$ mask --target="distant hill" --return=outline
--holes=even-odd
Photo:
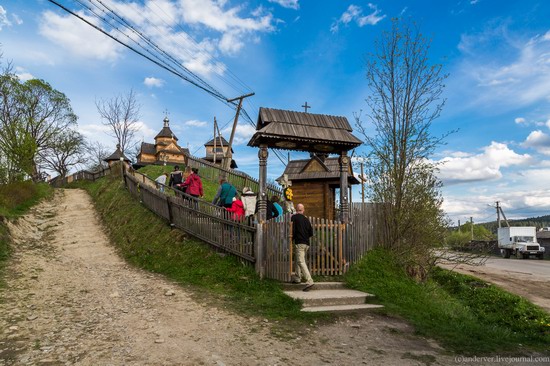
[[[542,216],[524,219],[508,220],[510,226],[535,226],[538,230],[542,227],[550,227],[550,215]],[[479,225],[484,227],[493,233],[496,233],[498,226],[496,220],[496,221],[479,224]],[[506,223],[503,221],[501,221],[501,226],[506,226]]]

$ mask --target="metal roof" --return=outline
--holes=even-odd
[[[284,149],[317,152],[334,152],[347,151],[362,144],[362,141],[352,134],[352,129],[348,121],[345,117],[265,108],[261,107],[255,133],[249,142],[247,146],[258,146],[265,143],[270,147]]]

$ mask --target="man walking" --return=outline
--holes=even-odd
[[[293,226],[293,235],[294,247],[297,258],[295,268],[295,277],[293,280],[294,283],[300,283],[303,276],[306,281],[306,285],[303,291],[309,291],[314,285],[314,283],[307,266],[305,255],[309,248],[309,240],[313,235],[313,231],[312,226],[308,218],[304,214],[304,205],[300,203],[296,207],[296,212],[291,219]]]

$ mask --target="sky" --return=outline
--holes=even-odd
[[[433,122],[431,132],[436,137],[451,131],[432,158],[440,168],[438,176],[443,183],[443,209],[454,224],[473,218],[474,222],[496,221],[495,201],[499,201],[508,219],[550,215],[550,22],[550,2],[543,0],[451,0],[441,1],[419,0],[333,1],[295,0],[157,0],[153,1],[103,0],[57,0],[61,4],[110,34],[135,39],[136,34],[124,34],[101,23],[83,4],[104,4],[113,9],[177,61],[229,99],[254,91],[255,96],[245,99],[244,108],[254,123],[260,107],[302,111],[305,101],[312,107],[308,112],[344,116],[355,126],[355,114],[369,114],[365,98],[369,95],[365,64],[382,32],[390,29],[392,17],[407,17],[418,24],[423,34],[430,38],[429,63],[442,65],[447,77],[443,96],[445,103],[441,116]],[[96,102],[134,91],[141,108],[139,140],[152,143],[166,114],[181,146],[187,147],[194,156],[205,156],[204,143],[213,138],[213,119],[217,120],[227,140],[235,111],[208,93],[129,50],[50,2],[43,0],[0,0],[0,44],[4,63],[10,61],[21,80],[40,77],[67,96],[78,118],[78,130],[90,140],[102,142],[114,150],[115,142],[109,137],[96,109]],[[257,150],[246,146],[255,129],[251,123],[241,117],[235,135],[234,157],[240,169],[258,178]],[[283,171],[288,152],[283,151],[280,158],[271,151],[268,162],[268,179],[276,179]],[[356,158],[367,151],[363,145],[355,151]],[[308,155],[291,152],[290,159],[303,158]],[[361,200],[356,186],[352,200]],[[355,127],[354,135],[364,140]]]

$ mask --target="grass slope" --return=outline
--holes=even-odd
[[[298,321],[308,321],[328,317],[324,315],[303,313],[299,302],[286,296],[277,282],[269,280],[260,280],[251,266],[245,265],[232,256],[215,253],[208,245],[177,230],[171,230],[168,223],[151,212],[132,197],[125,189],[119,178],[107,177],[94,182],[77,182],[78,186],[85,188],[90,193],[108,231],[111,239],[123,257],[133,264],[152,272],[161,273],[179,284],[194,288],[197,296],[206,296],[210,303],[230,308],[242,314],[262,317],[273,320]]]
[[[529,352],[533,350],[550,353],[550,315],[521,297],[508,293],[493,285],[488,284],[476,278],[436,268],[431,279],[424,283],[419,284],[407,277],[403,269],[398,266],[390,253],[380,248],[370,251],[367,256],[346,275],[346,280],[351,287],[375,294],[388,313],[401,316],[411,322],[419,334],[436,339],[447,349],[463,354],[486,354],[496,352],[509,352],[514,355]]]
[[[34,205],[38,203],[41,199],[49,197],[53,194],[53,190],[48,184],[35,184],[31,182],[17,182],[3,185],[0,185],[0,288],[4,288],[3,273],[5,268],[6,262],[9,257],[10,249],[9,245],[10,241],[8,230],[4,223],[4,219],[14,219],[24,214]]]

